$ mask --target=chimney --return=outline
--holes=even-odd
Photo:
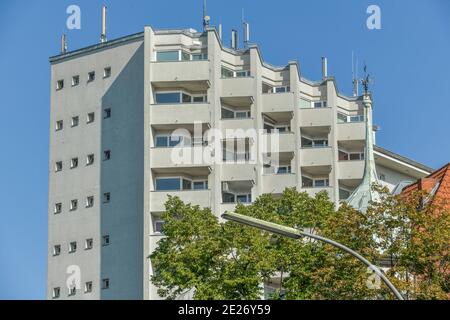
[[[63,33],[61,37],[61,53],[63,54],[67,52],[67,46],[66,35]]]
[[[247,47],[250,39],[250,27],[249,23],[245,22],[243,22],[244,39],[244,43],[245,47]]]
[[[232,29],[231,46],[232,49],[237,50],[238,38],[238,34],[236,30],[234,29]]]
[[[323,79],[326,79],[328,76],[328,72],[327,67],[328,67],[327,63],[327,59],[326,57],[322,57],[322,75]]]
[[[103,43],[107,41],[106,30],[106,12],[107,8],[104,4],[102,7],[102,28],[101,39],[101,43]]]

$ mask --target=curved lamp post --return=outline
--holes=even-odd
[[[267,231],[273,233],[295,239],[299,239],[303,237],[308,237],[330,244],[341,249],[355,257],[366,265],[378,275],[389,288],[398,300],[404,300],[403,296],[400,293],[384,274],[382,273],[380,269],[371,263],[361,255],[347,247],[337,242],[314,234],[303,232],[297,229],[292,228],[246,216],[234,213],[223,213],[222,218]]]

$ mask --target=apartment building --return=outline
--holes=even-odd
[[[289,186],[312,195],[324,189],[336,204],[348,197],[361,181],[364,171],[365,121],[363,96],[348,97],[338,92],[336,80],[325,72],[321,81],[310,81],[301,76],[299,63],[291,60],[286,66],[276,67],[265,62],[257,45],[249,44],[242,49],[224,46],[216,28],[207,27],[203,33],[192,30],[156,30],[146,26],[143,32],[51,57],[51,104],[50,108],[48,280],[47,295],[49,299],[159,299],[149,280],[152,270],[147,256],[153,251],[162,235],[163,222],[160,217],[168,195],[179,196],[183,201],[210,208],[218,215],[233,210],[237,203],[250,203],[261,194],[270,193],[276,196]],[[401,181],[414,181],[431,173],[432,169],[375,145],[374,156],[379,181],[393,189]],[[194,155],[195,161],[174,162],[174,154]],[[244,136],[228,138],[227,132],[244,131]],[[213,142],[207,133],[212,131],[223,134]],[[277,141],[275,149],[270,141]]]

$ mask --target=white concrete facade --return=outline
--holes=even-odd
[[[211,28],[202,33],[191,30],[155,30],[146,26],[144,32],[90,47],[52,57],[50,151],[49,174],[49,219],[48,298],[52,300],[55,288],[60,288],[59,299],[159,299],[149,280],[152,270],[148,257],[161,237],[159,220],[168,194],[178,196],[184,201],[210,208],[217,216],[235,207],[236,202],[250,202],[263,193],[280,194],[286,187],[295,187],[312,195],[324,189],[336,204],[359,184],[364,170],[363,154],[365,137],[362,98],[344,96],[338,92],[334,77],[326,77],[317,83],[301,78],[299,63],[291,60],[286,67],[274,67],[264,62],[256,44],[241,50],[232,50],[223,46],[216,30]],[[270,140],[272,133],[244,139],[243,145],[254,146],[257,158],[264,157],[265,161],[234,163],[212,161],[208,158],[182,165],[174,162],[170,139],[173,131],[179,129],[204,133],[213,128],[224,134],[228,130],[269,129],[281,130],[278,152],[279,164],[276,168],[268,166],[274,151],[259,143],[259,139]],[[391,188],[402,180],[414,180],[430,173],[431,169],[377,147],[375,157],[379,178]],[[67,266],[80,266],[82,287],[70,296],[66,286]],[[205,143],[200,136],[189,139],[182,151],[194,154],[204,152]],[[69,254],[68,246],[77,241],[77,251]],[[85,208],[86,198],[94,196],[93,206]],[[78,210],[69,210],[73,199],[78,199]],[[93,239],[93,249],[85,249],[85,241]],[[93,165],[86,165],[86,157],[94,154]],[[70,169],[71,160],[78,157],[78,167]],[[95,114],[93,123],[85,123],[89,113]],[[88,73],[96,71],[96,78],[88,81]],[[92,285],[92,292],[83,292],[89,281]],[[71,85],[74,76],[79,76],[79,84]],[[79,125],[72,127],[72,121],[78,115]],[[248,157],[230,151],[230,157]],[[55,207],[60,203],[62,207],[60,213],[55,214]],[[60,255],[54,255],[54,248],[60,245]],[[56,165],[61,162],[62,170],[55,172]],[[57,87],[61,80],[65,82],[62,88]]]

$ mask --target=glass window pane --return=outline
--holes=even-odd
[[[247,203],[249,202],[248,199],[247,195],[239,195],[235,198],[237,199],[237,203]]]
[[[179,52],[177,51],[166,51],[162,52],[157,52],[156,55],[156,61],[178,61],[179,59]]]
[[[247,111],[238,111],[240,112],[236,112],[235,116],[237,117],[235,118],[249,118],[249,112]]]
[[[205,182],[203,181],[197,181],[193,183],[193,189],[196,190],[201,190],[206,189],[205,186]]]
[[[286,174],[288,170],[287,171],[287,167],[279,167],[277,173],[280,174]]]
[[[360,154],[358,153],[354,153],[350,154],[350,160],[360,160]]]
[[[185,103],[191,103],[192,101],[192,97],[190,95],[183,93],[182,94],[182,102]]]
[[[223,119],[230,119],[234,118],[235,115],[233,111],[223,108],[222,107],[221,115]]]
[[[342,151],[339,151],[339,161],[347,161],[348,159],[348,154]]]
[[[347,115],[340,113],[337,114],[338,122],[341,123],[346,123],[348,118]]]
[[[172,135],[169,139],[169,146],[172,147],[179,145],[182,139],[180,138],[182,137],[172,137]]]
[[[157,179],[156,180],[156,190],[159,191],[173,191],[180,190],[180,178],[159,178]]]
[[[340,200],[344,200],[348,198],[350,196],[350,192],[346,190],[342,189],[339,189],[339,196]]]
[[[301,98],[300,101],[300,108],[311,108],[311,101]]]
[[[191,190],[192,188],[192,182],[189,180],[183,179],[183,190]]]
[[[249,71],[237,71],[236,73],[236,77],[244,77],[249,76]]]
[[[206,53],[203,53],[199,54],[192,54],[192,60],[207,60],[207,55]]]
[[[281,93],[286,92],[286,87],[276,87],[275,90],[276,93]]]
[[[180,93],[178,92],[171,92],[169,93],[156,93],[155,95],[155,99],[157,104],[170,103],[180,103]]]
[[[325,185],[325,180],[315,180],[315,184],[314,182],[315,187],[324,187]]]
[[[168,145],[168,137],[164,136],[159,136],[157,137],[156,138],[156,147],[167,147]]]
[[[193,98],[193,102],[199,103],[204,102],[206,102],[205,96],[194,96]]]
[[[313,180],[309,178],[302,176],[302,186],[305,187],[313,187]]]
[[[302,137],[302,147],[312,147],[313,143],[312,140],[308,139],[309,138]]]
[[[223,78],[230,78],[234,77],[234,75],[233,71],[230,70],[222,67],[221,72]]]
[[[314,108],[321,108],[322,106],[322,102],[314,102]]]
[[[234,197],[234,195],[229,193],[223,193],[222,195],[222,199],[223,203],[233,203],[235,202]]]
[[[181,59],[184,61],[190,61],[190,54],[186,52],[182,51],[181,54]]]

